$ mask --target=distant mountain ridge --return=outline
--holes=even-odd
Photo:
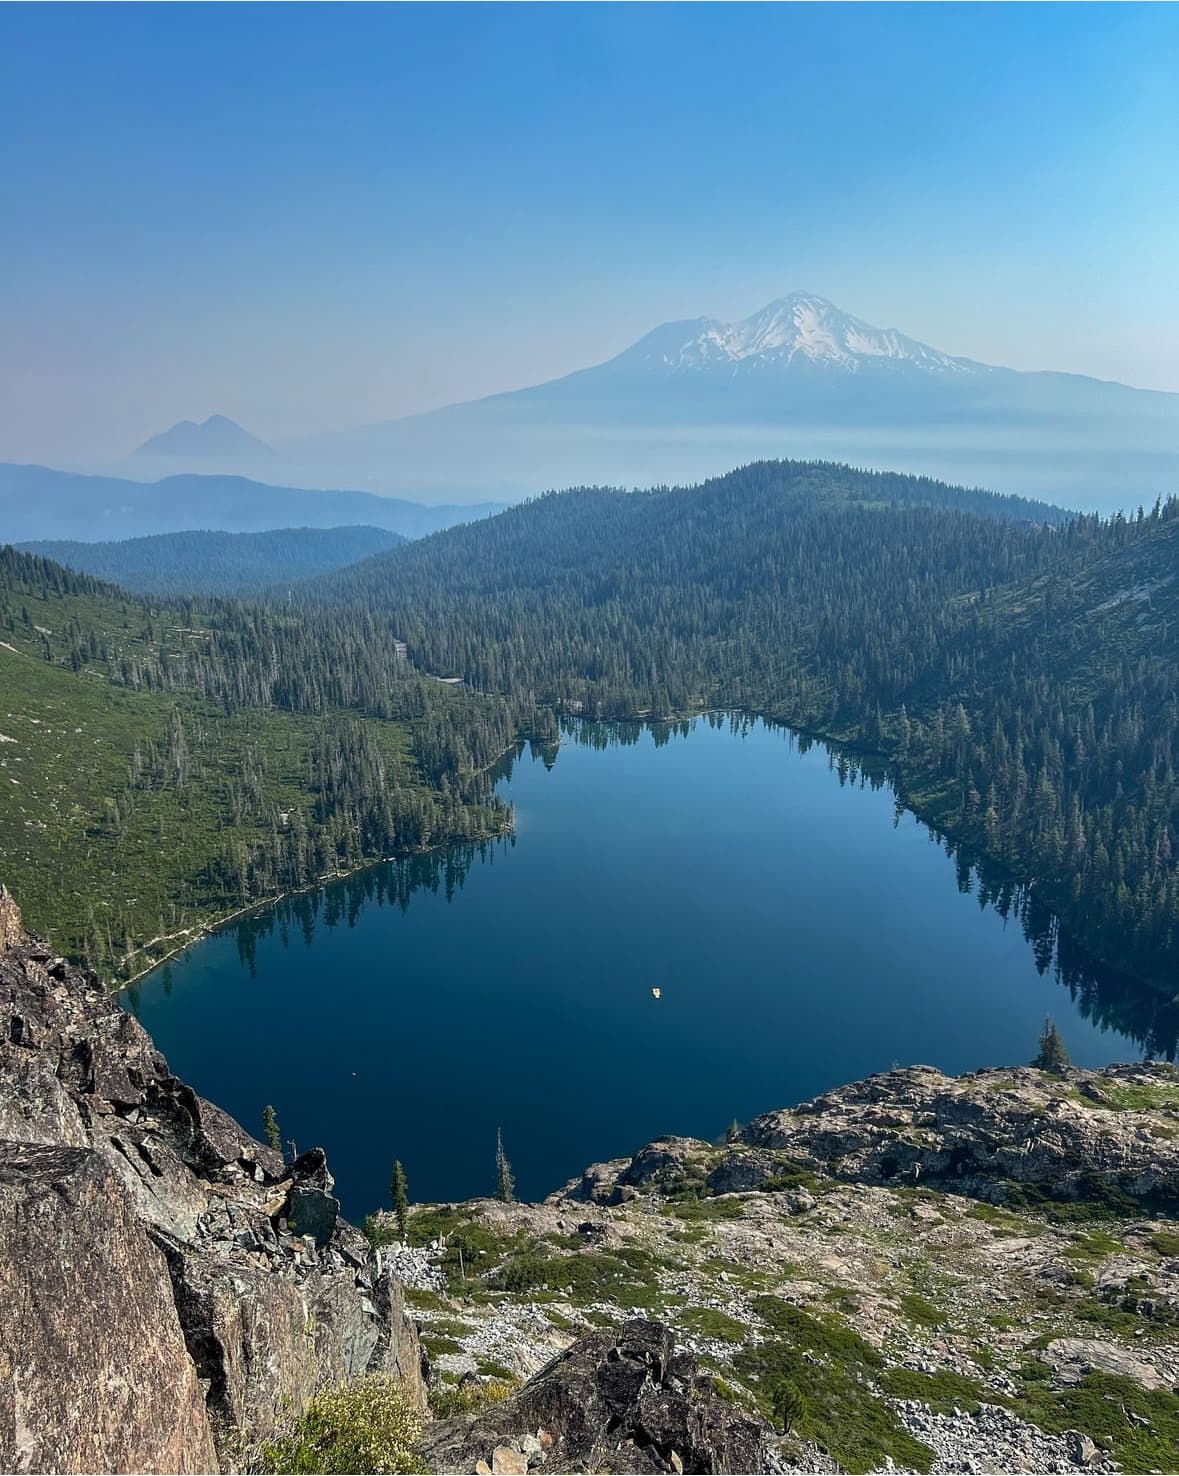
[[[500,510],[500,504],[430,505],[358,491],[322,491],[264,483],[238,476],[186,474],[148,482],[59,471],[41,466],[0,463],[0,541],[15,543],[49,539],[97,542],[184,531],[266,532],[274,529],[364,527],[386,529],[411,539]]]
[[[90,574],[136,594],[165,595],[244,596],[345,567],[406,542],[404,535],[374,526],[322,528],[289,528],[260,532],[182,531],[109,542],[85,542],[65,540],[30,541],[19,545],[20,549],[54,561],[76,571]]]
[[[274,459],[274,448],[227,417],[217,414],[200,423],[189,420],[181,420],[162,433],[153,436],[136,448],[133,456],[168,457],[188,459],[218,460],[247,458],[255,460]]]
[[[286,478],[446,497],[489,495],[505,501],[556,487],[584,484],[636,486],[696,482],[746,462],[781,458],[830,460],[1041,498],[1076,507],[1136,506],[1179,487],[1179,396],[1065,373],[1016,371],[949,354],[892,328],[878,328],[812,293],[792,293],[733,323],[706,317],[663,324],[606,362],[536,385],[402,419],[286,441],[275,446]]]

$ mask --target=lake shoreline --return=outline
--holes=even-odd
[[[491,1189],[499,1127],[522,1195],[546,1194],[571,1162],[596,1163],[667,1132],[713,1140],[729,1123],[903,1063],[927,1062],[951,1074],[1032,1057],[1046,1015],[1054,1016],[1077,1065],[1095,1068],[1140,1054],[1144,996],[1085,979],[1070,998],[1074,959],[1044,970],[1046,912],[975,882],[911,813],[896,823],[895,799],[871,762],[866,768],[778,722],[721,713],[678,725],[570,723],[555,767],[551,747],[525,746],[495,773],[500,797],[516,807],[517,839],[452,846],[348,875],[247,913],[135,984],[124,999],[179,1074],[246,1123],[271,1102],[288,1138],[325,1145],[356,1216],[382,1202],[394,1158],[405,1164],[415,1199],[459,1199]],[[627,1089],[585,1100],[569,1087],[606,1063]]]
[[[721,706],[708,706],[664,717],[645,715],[585,717],[574,712],[564,715],[577,722],[615,723],[665,727],[713,714],[731,714],[752,721],[760,721],[846,754],[852,759],[878,762],[881,776],[903,808],[937,837],[969,851],[974,867],[984,864],[994,872],[1003,876],[1010,885],[1032,891],[1095,965],[1121,975],[1166,1001],[1176,998],[1174,980],[1152,977],[1111,958],[1086,938],[1084,931],[1070,918],[1067,903],[1059,898],[1050,882],[1020,874],[1005,860],[991,855],[969,838],[960,836],[937,815],[936,806],[921,802],[895,772],[896,758],[884,750],[868,747],[833,733],[793,722],[761,710]]]
[[[1040,878],[1024,878],[1007,863],[976,848],[938,820],[934,806],[924,804],[904,788],[895,771],[895,759],[883,750],[871,748],[829,731],[797,724],[760,710],[716,704],[657,718],[650,713],[594,717],[553,709],[559,721],[607,726],[614,724],[654,729],[719,715],[756,722],[814,742],[857,761],[878,764],[880,775],[904,810],[938,838],[969,849],[973,865],[984,864],[1009,884],[1035,893],[1073,940],[1080,944],[1095,965],[1121,975],[1160,998],[1170,999],[1174,984],[1130,970],[1096,950],[1073,925]],[[412,857],[442,852],[458,842],[449,839],[418,850],[364,860],[352,867],[324,874],[316,880],[214,915],[185,930],[185,940],[127,978],[110,984],[113,992],[119,992],[135,984],[206,937],[242,917],[268,910],[290,897],[307,894],[376,867]],[[475,773],[485,774],[494,770],[507,757],[535,739],[522,732],[510,745]],[[474,841],[488,841],[514,833],[514,822],[503,830],[468,838]],[[554,740],[544,740],[559,749],[563,740],[560,735]]]

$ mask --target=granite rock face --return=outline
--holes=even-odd
[[[1179,1075],[1167,1064],[1114,1065],[1099,1071],[1067,1069],[1057,1077],[1029,1067],[981,1071],[953,1079],[923,1066],[881,1074],[825,1094],[793,1110],[769,1113],[752,1121],[741,1136],[750,1147],[788,1154],[792,1160],[846,1181],[882,1184],[916,1183],[1002,1203],[1030,1190],[1060,1202],[1118,1200],[1127,1208],[1171,1214],[1179,1212],[1179,1142],[1169,1135],[1169,1120],[1160,1113],[1152,1134],[1150,1101],[1179,1100]],[[1134,1112],[1121,1110],[1128,1099],[1137,1103]]]
[[[768,1427],[719,1398],[691,1353],[677,1351],[671,1331],[664,1325],[636,1318],[617,1331],[603,1331],[579,1340],[547,1365],[514,1396],[480,1414],[441,1422],[428,1430],[424,1453],[434,1471],[589,1471],[613,1473],[699,1472],[706,1473],[766,1471]]]
[[[694,1138],[664,1137],[642,1148],[632,1159],[594,1165],[557,1196],[616,1206],[637,1192],[675,1193],[691,1187],[714,1194],[803,1186],[808,1172],[847,1183],[934,1188],[999,1204],[1086,1201],[1128,1212],[1179,1214],[1179,1144],[1167,1112],[1179,1102],[1179,1075],[1169,1064],[1114,1065],[1099,1071],[1067,1069],[1057,1077],[1031,1068],[993,1069],[950,1078],[927,1066],[891,1071],[829,1092],[797,1107],[759,1116],[722,1148]]]
[[[178,1321],[167,1264],[135,1215],[122,1184],[102,1154],[87,1148],[0,1143],[0,1450],[0,1464],[7,1471],[81,1471],[203,1472],[218,1469],[203,1392]]]
[[[324,1154],[314,1149],[289,1165],[172,1074],[144,1030],[111,999],[95,976],[73,968],[22,931],[13,899],[0,887],[0,1281],[0,1368],[14,1370],[0,1384],[0,1470],[231,1470],[323,1384],[371,1372],[396,1374],[412,1404],[424,1406],[421,1353],[415,1328],[404,1312],[401,1287],[358,1231],[339,1219]],[[91,1390],[91,1418],[78,1415],[74,1385]]]

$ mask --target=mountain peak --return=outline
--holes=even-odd
[[[982,367],[943,353],[892,329],[880,329],[847,313],[820,295],[798,290],[775,300],[743,319],[731,323],[707,318],[663,325],[626,352],[652,367],[675,373],[721,368],[733,371],[811,365],[852,373],[909,367],[934,374],[974,374]]]
[[[199,423],[189,420],[181,420],[165,431],[150,438],[137,448],[133,455],[208,460],[248,457],[252,459],[269,458],[275,454],[270,446],[224,415],[216,414]]]

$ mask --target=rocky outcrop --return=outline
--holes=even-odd
[[[512,1471],[589,1471],[615,1473],[752,1472],[767,1470],[767,1426],[720,1399],[692,1353],[677,1351],[671,1331],[663,1324],[635,1319],[616,1331],[604,1331],[579,1340],[547,1365],[514,1396],[477,1415],[444,1421],[429,1429],[424,1450],[431,1469],[439,1472]]]
[[[1179,1105],[1179,1076],[1169,1064],[1115,1065],[1099,1071],[1071,1069],[1056,1077],[1030,1068],[982,1071],[953,1079],[925,1066],[887,1072],[825,1094],[797,1107],[759,1116],[723,1149],[697,1139],[664,1137],[643,1148],[629,1161],[594,1165],[564,1191],[564,1196],[615,1206],[637,1192],[721,1194],[776,1187],[795,1194],[807,1208],[806,1177],[815,1174],[846,1183],[937,1188],[1000,1204],[1082,1201],[1116,1211],[1172,1215],[1179,1213],[1179,1141],[1172,1116]]]
[[[1167,1064],[1115,1065],[1100,1071],[1066,1070],[1059,1078],[1031,1068],[983,1071],[953,1079],[925,1066],[881,1074],[821,1096],[794,1110],[770,1113],[754,1120],[741,1136],[752,1148],[773,1150],[844,1181],[884,1184],[916,1183],[998,1202],[1019,1198],[1019,1190],[1031,1190],[1055,1201],[1123,1202],[1124,1207],[1171,1214],[1179,1212],[1179,1141],[1174,1137],[1169,1108],[1179,1102],[1179,1075]]]
[[[13,900],[0,889],[0,1285],[0,1469],[198,1471],[235,1466],[323,1383],[377,1371],[396,1374],[414,1405],[425,1405],[417,1330],[404,1314],[400,1284],[381,1264],[360,1233],[340,1219],[325,1158],[315,1149],[289,1165],[173,1075],[143,1029],[109,996],[95,976],[73,968],[22,931]]]
[[[201,1385],[179,1326],[166,1260],[144,1232],[119,1179],[102,1154],[86,1148],[0,1143],[0,1464],[7,1471],[80,1471],[207,1472],[217,1466]]]

